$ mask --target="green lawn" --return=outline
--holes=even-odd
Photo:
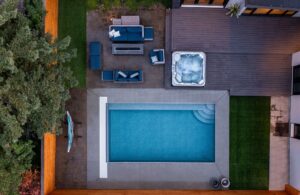
[[[230,100],[230,169],[231,189],[268,189],[269,179],[269,142],[270,120],[270,97],[231,97]]]
[[[73,59],[68,65],[70,65],[76,77],[79,82],[79,87],[84,88],[86,84],[86,6],[85,1],[79,0],[59,0],[59,26],[58,28],[59,38],[62,38],[68,35],[70,35],[72,39],[71,44],[71,48],[77,48],[77,58]]]

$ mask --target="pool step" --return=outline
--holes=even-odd
[[[207,124],[213,124],[215,121],[215,110],[214,105],[204,105],[202,109],[193,111],[194,116],[200,121]]]

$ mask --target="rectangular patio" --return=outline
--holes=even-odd
[[[133,14],[140,16],[140,23],[146,27],[151,25],[154,29],[154,40],[144,42],[144,55],[112,55],[112,42],[109,38],[108,31],[109,33],[109,27],[112,23],[111,18],[120,18],[121,16],[132,15],[132,10],[131,13],[128,9],[122,8],[115,9],[105,12],[97,10],[91,11],[87,13],[87,43],[94,41],[98,41],[103,44],[102,60],[102,66],[104,70],[113,70],[117,69],[132,70],[142,69],[145,74],[143,83],[121,83],[105,82],[101,81],[101,72],[88,70],[87,73],[87,88],[124,88],[122,87],[131,88],[164,88],[164,65],[152,66],[148,56],[151,49],[155,49],[164,48],[165,30],[165,8],[159,6],[151,9],[140,9]]]
[[[226,9],[185,8],[178,9],[172,9],[170,14],[167,13],[166,24],[166,43],[168,54],[167,62],[165,68],[165,88],[172,88],[171,83],[171,62],[170,55],[172,51],[204,51],[207,55],[207,79],[206,86],[202,89],[223,90],[229,90],[231,95],[239,95],[244,96],[255,95],[260,96],[289,95],[291,88],[291,53],[300,50],[300,30],[300,19],[298,18],[244,16],[237,19],[225,15]]]

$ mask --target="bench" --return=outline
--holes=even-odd
[[[144,53],[144,44],[112,44],[112,54],[115,55],[143,55]]]
[[[92,70],[97,70],[101,68],[102,64],[102,44],[99,42],[90,42],[89,47],[89,68]]]

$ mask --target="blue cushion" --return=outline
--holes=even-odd
[[[156,51],[155,53],[152,49],[149,54],[149,58],[150,57],[156,56]]]
[[[127,41],[128,38],[127,33],[121,33],[119,37],[112,37],[111,40],[116,41]]]
[[[131,32],[135,33],[136,32],[142,32],[142,28],[140,27],[128,27],[126,28],[127,32],[131,33]]]
[[[92,55],[99,55],[100,53],[101,47],[100,49],[101,46],[99,42],[91,42],[89,45],[89,54]]]
[[[95,70],[99,69],[100,67],[100,59],[99,55],[94,55],[90,56],[90,69]]]
[[[157,56],[159,61],[163,61],[164,59],[163,52],[162,51],[158,51],[157,54]]]
[[[151,40],[155,39],[154,38],[154,29],[151,27],[145,27],[144,30],[144,39]]]
[[[102,80],[107,81],[113,81],[113,71],[103,71],[102,74]]]
[[[114,26],[112,27],[111,28],[112,31],[114,28],[115,31],[119,31],[121,35],[121,33],[126,33],[126,27],[122,27]]]
[[[128,33],[127,36],[127,41],[133,41],[131,42],[139,41],[143,41],[142,34],[140,33]]]

